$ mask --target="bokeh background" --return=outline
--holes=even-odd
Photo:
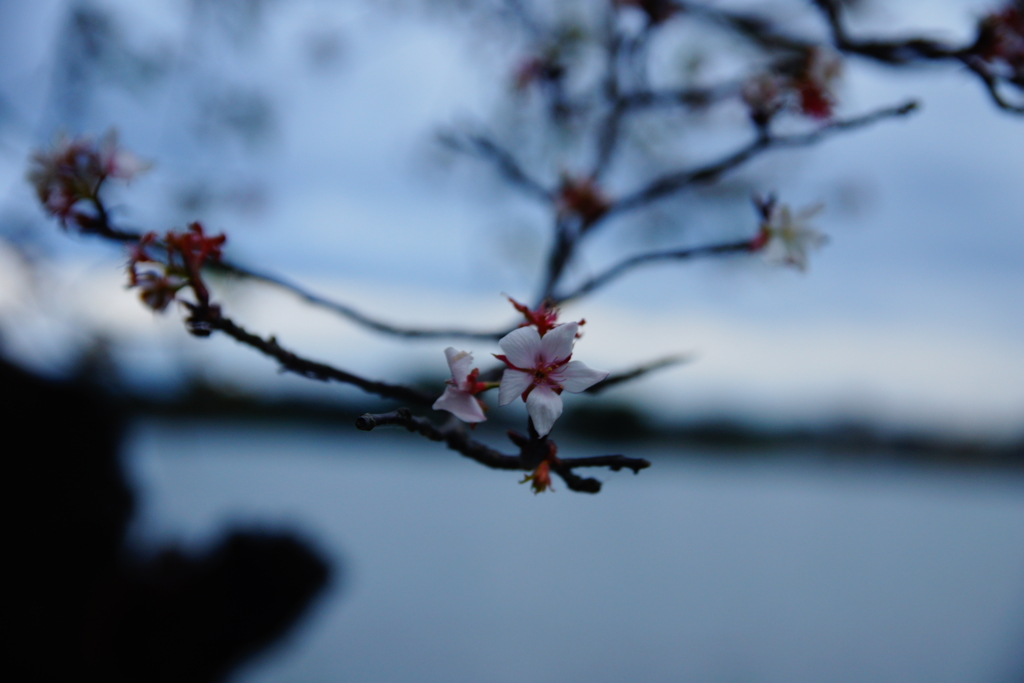
[[[132,541],[142,547],[173,539],[199,548],[226,524],[241,520],[304,530],[346,570],[292,638],[236,675],[239,680],[436,680],[1007,681],[1024,679],[1024,483],[1019,465],[1024,426],[1024,120],[993,108],[977,81],[950,64],[894,70],[850,58],[839,89],[841,117],[919,98],[923,110],[799,150],[770,152],[716,185],[609,224],[584,253],[574,277],[598,272],[624,252],[754,233],[751,191],[774,191],[796,206],[825,202],[816,225],[832,237],[803,274],[752,257],[660,267],[634,273],[564,311],[588,321],[576,353],[591,366],[617,371],[666,354],[689,353],[694,361],[569,407],[597,406],[638,428],[613,444],[576,429],[561,448],[596,454],[614,448],[656,463],[637,477],[611,473],[601,495],[530,495],[510,474],[485,471],[451,453],[403,435],[355,434],[346,421],[322,418],[361,405],[359,393],[279,374],[274,364],[225,338],[191,339],[175,313],[154,316],[124,286],[124,254],[115,246],[64,233],[41,213],[24,178],[26,159],[59,131],[97,135],[114,126],[124,145],[156,164],[150,172],[110,195],[116,221],[159,231],[197,219],[229,236],[227,255],[403,324],[498,329],[512,318],[502,292],[526,300],[534,294],[549,230],[547,210],[506,185],[486,163],[456,155],[438,143],[439,131],[487,130],[516,150],[537,176],[554,185],[561,170],[579,170],[580,153],[568,137],[541,127],[537,97],[513,91],[514,69],[534,46],[496,2],[272,0],[3,0],[0,9],[0,347],[4,356],[49,377],[85,374],[146,409],[126,440],[124,462],[141,495]],[[305,354],[379,379],[441,381],[445,341],[395,341],[308,307],[270,287],[218,280],[213,288],[236,320]],[[704,161],[747,140],[746,113],[736,102],[635,122],[628,138],[637,150],[610,180],[609,192],[623,192],[661,168]],[[700,83],[744,75],[742,57],[716,32],[669,24],[650,49],[659,83]],[[991,2],[859,2],[853,28],[888,36],[908,31],[965,43]],[[288,424],[186,409],[195,386],[251,407],[261,400],[292,401]],[[755,3],[807,35],[825,35],[805,2]],[[592,30],[595,2],[536,4],[538,14]],[[740,446],[674,440],[709,424],[738,430]],[[302,422],[302,406],[324,408],[315,427]],[[796,445],[771,439],[795,433],[819,435]],[[854,433],[870,446],[844,450]],[[498,349],[474,342],[478,359]],[[899,448],[910,438],[933,450]]]

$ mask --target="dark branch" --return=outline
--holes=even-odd
[[[546,300],[551,299],[555,288],[560,280],[567,264],[573,253],[579,234],[573,231],[573,227],[565,217],[556,217],[554,239],[550,249],[543,287],[536,300],[535,305],[539,306]]]
[[[475,331],[454,328],[450,329],[440,328],[435,329],[403,327],[384,322],[370,317],[346,304],[325,298],[302,287],[276,276],[260,273],[231,263],[223,262],[211,264],[210,268],[234,275],[252,279],[276,286],[290,292],[308,303],[331,311],[367,328],[389,335],[407,338],[428,339],[434,338],[486,340],[491,341],[499,339],[511,330],[513,326],[494,332]]]
[[[651,463],[644,459],[627,457],[620,455],[607,455],[581,458],[570,458],[560,459],[560,464],[569,469],[581,467],[606,467],[613,471],[624,469],[632,470],[636,475],[641,470],[650,467]]]
[[[595,180],[600,178],[608,166],[619,140],[621,119],[626,110],[626,103],[620,96],[619,87],[619,65],[620,53],[623,43],[623,36],[616,31],[614,12],[609,10],[606,19],[606,52],[605,79],[602,90],[604,97],[611,107],[599,127],[597,135],[597,157],[592,175]]]
[[[682,11],[708,20],[726,28],[761,47],[768,50],[795,52],[804,52],[814,47],[814,42],[781,33],[768,19],[751,14],[730,11],[697,3],[677,1],[677,5]]]
[[[599,394],[612,387],[638,378],[651,372],[675,365],[689,362],[692,358],[687,355],[674,355],[644,364],[626,372],[618,373],[612,375],[585,390],[589,394]]]
[[[380,414],[364,414],[356,420],[356,427],[366,432],[381,426],[398,426],[419,434],[433,441],[445,442],[448,447],[477,462],[492,469],[530,471],[547,458],[552,470],[559,474],[570,490],[587,493],[598,493],[602,484],[598,479],[578,477],[572,470],[578,467],[607,467],[613,471],[630,468],[635,474],[651,465],[647,460],[616,455],[563,459],[548,456],[553,451],[546,437],[539,437],[531,427],[530,437],[514,432],[509,432],[508,437],[520,450],[520,455],[506,455],[470,438],[461,423],[453,419],[440,428],[425,418],[413,416],[409,409],[401,408],[392,412]]]
[[[217,330],[277,360],[283,370],[311,379],[322,381],[333,381],[353,385],[367,392],[387,398],[424,406],[431,406],[437,397],[409,387],[368,380],[325,364],[305,359],[281,347],[274,337],[264,339],[247,331],[213,308],[202,311],[196,306],[187,304],[193,313],[190,323],[208,326],[212,330]]]
[[[442,338],[449,339],[498,340],[515,327],[511,326],[504,329],[490,332],[459,329],[402,327],[371,318],[353,307],[320,295],[280,277],[256,271],[228,261],[208,262],[205,267],[215,272],[260,281],[290,292],[309,304],[328,310],[365,327],[384,334],[407,338],[430,339]],[[136,243],[141,239],[143,233],[115,228],[102,201],[95,198],[92,203],[97,215],[90,220],[79,222],[82,234],[94,235],[125,244]]]
[[[637,109],[666,106],[684,106],[700,108],[737,95],[740,91],[741,83],[729,83],[717,86],[684,88],[669,90],[645,90],[626,93],[621,94],[620,100],[626,109]]]
[[[1002,109],[1017,114],[1024,114],[1024,104],[1015,104],[1005,100],[999,91],[999,79],[992,74],[977,56],[982,38],[981,32],[974,44],[963,46],[950,46],[930,39],[914,37],[897,40],[880,41],[876,40],[859,40],[851,37],[843,23],[841,5],[835,0],[811,0],[819,9],[829,25],[834,45],[842,52],[857,55],[890,65],[902,65],[917,61],[958,60],[980,79],[994,103]]]
[[[1024,104],[1014,104],[1004,99],[999,90],[998,80],[992,76],[984,66],[978,60],[967,58],[963,62],[971,71],[977,75],[983,84],[993,103],[1002,109],[1015,114],[1024,114]]]
[[[437,427],[429,419],[413,416],[407,408],[401,408],[393,412],[381,414],[365,414],[356,419],[355,427],[363,431],[370,431],[379,426],[392,425],[403,427],[411,432],[418,433],[433,441],[443,441],[450,448],[475,461],[492,469],[509,470],[524,470],[521,456],[505,455],[479,442],[469,438],[461,424],[456,420],[451,420],[443,427]]]
[[[809,133],[779,136],[765,132],[742,148],[718,161],[692,169],[673,172],[655,180],[634,194],[625,196],[613,204],[604,217],[643,206],[654,200],[691,186],[715,181],[724,174],[763,152],[773,148],[788,148],[808,146],[837,133],[866,126],[883,119],[904,116],[917,109],[917,103],[912,101],[899,106],[887,108],[855,118],[833,121]]]
[[[915,37],[887,41],[871,40],[858,40],[851,37],[842,22],[842,11],[839,3],[832,0],[812,0],[822,13],[829,26],[835,47],[843,52],[857,54],[881,62],[894,65],[899,65],[918,60],[960,59],[966,49],[947,46],[933,40]]]
[[[477,135],[469,135],[461,136],[448,132],[441,132],[438,137],[441,143],[453,150],[477,156],[494,162],[505,178],[528,193],[545,202],[550,203],[554,201],[554,194],[537,181],[531,178],[520,166],[511,153],[507,151],[488,138]]]
[[[568,301],[579,298],[617,278],[629,271],[642,265],[660,261],[673,261],[686,260],[706,256],[724,255],[750,252],[750,239],[740,241],[676,250],[662,250],[644,253],[626,259],[612,266],[598,275],[591,278],[569,293],[554,299],[557,304],[562,304]]]
[[[595,494],[599,492],[602,485],[602,481],[589,477],[581,477],[575,474],[572,469],[564,465],[559,462],[555,462],[550,466],[552,471],[558,474],[569,489],[578,492]]]

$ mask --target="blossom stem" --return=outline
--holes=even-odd
[[[533,471],[545,458],[550,464],[550,468],[560,476],[570,490],[585,493],[598,493],[602,485],[598,479],[580,477],[572,471],[578,467],[607,467],[614,471],[630,468],[635,473],[650,466],[647,460],[617,455],[562,459],[550,457],[551,451],[546,437],[540,437],[529,422],[530,437],[514,432],[509,432],[509,438],[520,450],[520,455],[507,455],[493,449],[469,437],[461,423],[454,419],[439,427],[426,418],[414,416],[406,407],[391,412],[379,414],[365,414],[356,419],[355,426],[362,431],[369,431],[382,426],[399,426],[433,441],[443,441],[451,449],[489,468],[502,470]]]

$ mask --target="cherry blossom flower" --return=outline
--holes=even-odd
[[[186,231],[168,230],[160,243],[155,232],[145,233],[131,249],[127,267],[129,278],[129,287],[139,287],[142,301],[156,311],[163,311],[184,287],[190,287],[200,305],[209,306],[209,293],[201,276],[201,270],[207,261],[219,261],[222,254],[221,248],[227,237],[223,234],[211,236],[206,235],[200,222],[192,222]],[[160,261],[149,253],[153,250],[165,251],[166,255]],[[152,269],[139,272],[138,265],[144,263],[153,264]]]
[[[191,270],[198,272],[206,260],[219,261],[222,255],[221,247],[226,240],[226,234],[207,236],[201,223],[196,221],[189,224],[187,231],[178,232],[173,230],[167,232],[164,239],[169,251],[177,252],[183,260],[186,267]]]
[[[471,353],[449,347],[444,351],[453,377],[448,382],[444,392],[431,407],[436,410],[446,410],[465,422],[472,423],[482,422],[486,420],[481,403],[475,395],[489,388],[486,383],[478,382],[479,368],[470,369],[474,360]]]
[[[532,325],[536,327],[540,336],[544,336],[547,332],[556,326],[559,309],[555,308],[546,300],[536,309],[531,310],[527,305],[519,303],[506,295],[506,296],[516,310],[522,314],[526,321],[520,325],[525,326]]]
[[[126,181],[130,181],[136,176],[144,172],[152,167],[152,163],[142,160],[126,149],[118,145],[117,130],[111,129],[104,136],[97,151],[100,167],[105,176]]]
[[[765,260],[772,263],[794,266],[802,271],[807,269],[807,249],[820,247],[827,242],[827,237],[815,229],[807,225],[808,220],[819,213],[823,208],[822,203],[807,207],[793,214],[787,205],[777,205],[772,202],[766,206],[766,219],[762,222],[760,234],[751,242],[751,249],[755,251],[763,251]]]
[[[800,112],[809,117],[819,119],[831,118],[836,99],[834,91],[834,84],[842,72],[842,62],[834,52],[818,47],[808,52],[803,70],[793,80],[791,85],[797,96],[797,105]]]
[[[599,220],[611,208],[611,202],[592,177],[574,178],[563,174],[557,202],[557,209],[561,216],[573,215],[578,217],[584,230]]]
[[[1009,5],[1000,11],[987,16],[981,21],[975,49],[978,56],[987,63],[989,72],[996,76],[1006,78],[1024,87],[1024,4],[1017,7]]]
[[[116,133],[110,130],[98,146],[88,137],[70,138],[64,135],[58,136],[51,149],[38,151],[33,154],[27,178],[34,188],[41,203],[50,214],[60,219],[65,228],[69,222],[77,222],[84,225],[88,220],[88,215],[76,210],[76,204],[83,200],[96,200],[100,185],[109,177],[127,181],[147,169],[149,165],[117,145]]]
[[[535,327],[521,327],[511,332],[498,342],[504,354],[495,356],[507,365],[499,387],[499,405],[505,406],[521,396],[525,402],[527,410],[539,435],[546,436],[563,410],[561,391],[579,393],[607,377],[608,373],[592,369],[579,361],[570,361],[579,324],[573,322],[556,326],[542,338]]]
[[[175,300],[178,292],[187,285],[186,281],[171,275],[162,275],[154,271],[145,271],[134,276],[131,286],[139,288],[141,301],[155,312],[163,312],[171,302]]]

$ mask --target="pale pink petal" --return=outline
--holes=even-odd
[[[541,346],[541,339],[537,330],[533,327],[522,327],[514,330],[501,339],[498,343],[510,363],[518,368],[531,369],[536,366]]]
[[[441,397],[436,400],[432,407],[436,410],[446,410],[465,422],[474,423],[486,420],[483,410],[476,398],[468,392],[459,390],[449,384]]]
[[[109,173],[113,177],[125,180],[131,180],[136,176],[148,170],[152,167],[152,163],[147,161],[142,160],[130,152],[123,150],[118,150],[113,158]]]
[[[526,402],[527,411],[532,419],[535,428],[540,436],[548,434],[557,418],[561,415],[563,406],[561,397],[547,386],[537,386],[528,396]]]
[[[522,394],[533,383],[533,377],[531,373],[523,372],[509,368],[505,368],[499,387],[499,396],[498,400],[500,407],[509,404]]]
[[[787,263],[788,257],[788,249],[782,238],[773,235],[768,242],[762,251],[763,258],[767,262],[774,265],[779,265]]]
[[[560,374],[560,382],[565,391],[573,393],[578,393],[583,391],[606,378],[609,373],[604,371],[595,370],[587,366],[582,361],[570,361],[565,368]]]
[[[818,203],[804,208],[798,211],[794,219],[796,223],[802,223],[822,212],[825,207],[825,203]]]
[[[461,388],[461,386],[471,371],[472,367],[473,358],[471,353],[464,351],[460,351],[451,346],[444,350],[452,376],[453,381]]]
[[[573,345],[578,328],[578,323],[572,322],[559,325],[548,331],[541,341],[540,355],[544,363],[551,363],[569,357],[572,353]]]

